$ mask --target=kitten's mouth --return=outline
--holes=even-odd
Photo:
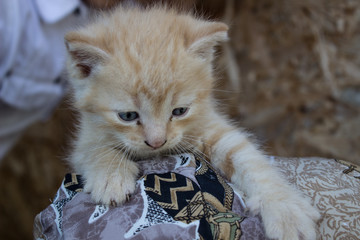
[[[181,154],[187,152],[193,152],[195,146],[191,146],[189,145],[185,147],[184,146],[180,147],[176,146],[171,148],[156,149],[143,151],[134,151],[128,148],[116,146],[111,147],[115,150],[127,155],[130,160],[136,161],[140,161],[148,158],[152,158],[162,156],[176,155]]]
[[[121,153],[127,155],[127,158],[128,156],[129,160],[138,161],[146,159],[165,155],[169,155],[165,149],[154,149],[142,151],[136,150],[132,150],[131,148],[115,146],[112,146],[113,149],[120,152]]]

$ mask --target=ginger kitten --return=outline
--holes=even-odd
[[[219,42],[226,41],[228,28],[224,23],[199,20],[188,14],[179,14],[175,10],[158,7],[143,9],[119,7],[109,15],[100,17],[96,22],[84,28],[66,35],[66,43],[69,54],[68,69],[74,93],[74,104],[81,114],[79,132],[70,161],[75,170],[85,178],[85,191],[90,192],[94,201],[106,204],[115,203],[122,204],[134,190],[138,173],[137,160],[158,155],[189,151],[204,154],[212,164],[247,195],[247,205],[253,213],[261,213],[267,237],[279,239],[299,239],[300,235],[307,239],[316,239],[315,222],[319,215],[315,209],[285,182],[269,164],[264,155],[248,139],[246,134],[233,126],[217,108],[211,92],[214,83],[212,63],[214,48]]]

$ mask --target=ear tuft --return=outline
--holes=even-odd
[[[214,47],[221,42],[228,40],[228,34],[227,36],[228,27],[226,24],[219,22],[203,22],[199,27],[194,30],[192,34],[193,34],[191,43],[188,49],[189,52],[205,60],[213,60]]]
[[[91,39],[77,32],[69,32],[65,37],[65,44],[70,57],[70,67],[75,68],[74,70],[78,72],[80,78],[86,78],[90,76],[95,68],[100,65],[104,63],[108,57],[108,54],[90,41]]]
[[[76,64],[76,66],[79,70],[81,74],[82,77],[84,78],[88,77],[91,73],[92,69],[92,66],[83,64],[84,63],[78,63],[80,64]]]

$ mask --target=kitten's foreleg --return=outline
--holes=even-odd
[[[262,218],[267,236],[276,239],[297,240],[301,235],[305,239],[316,239],[316,233],[315,222],[319,217],[318,211],[307,202],[298,192],[291,188],[275,169],[269,163],[265,156],[258,150],[256,146],[249,141],[246,134],[224,122],[222,126],[217,122],[218,126],[210,130],[205,141],[208,147],[207,151],[211,158],[211,163],[216,167],[247,195],[247,205],[251,212],[255,214],[260,213]]]
[[[118,205],[124,203],[135,190],[136,179],[139,171],[136,163],[127,158],[126,154],[113,151],[105,153],[107,154],[91,162],[89,162],[82,173],[85,179],[85,184],[84,189],[86,192],[90,192],[92,198],[95,202],[110,205]]]

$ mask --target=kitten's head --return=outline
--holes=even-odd
[[[174,10],[157,8],[143,10],[118,8],[109,16],[102,17],[95,23],[85,28],[75,32],[71,32],[66,35],[66,43],[69,54],[68,69],[74,92],[75,105],[83,115],[82,121],[89,126],[93,126],[102,139],[120,149],[125,148],[140,157],[161,153],[176,149],[181,152],[185,146],[199,136],[206,117],[211,109],[211,90],[213,81],[211,64],[215,45],[219,42],[227,39],[227,27],[224,23],[202,21],[185,14],[177,14]]]

